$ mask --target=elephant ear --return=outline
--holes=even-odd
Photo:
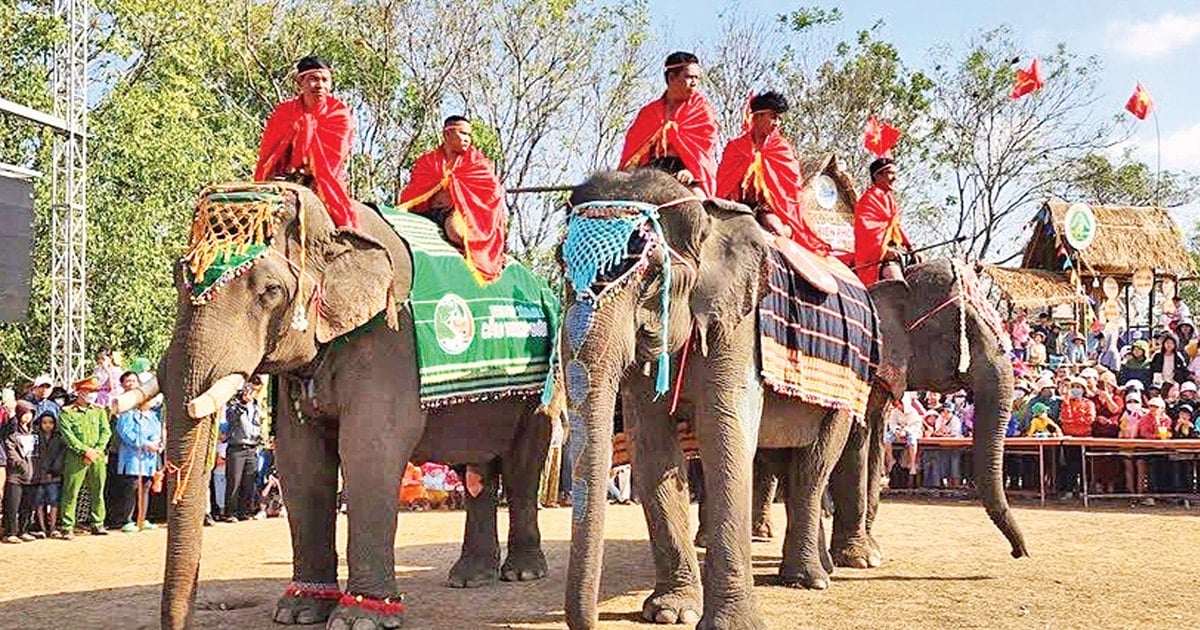
[[[394,309],[392,290],[395,271],[391,256],[385,246],[372,237],[353,229],[341,228],[332,235],[325,250],[325,264],[323,273],[322,304],[317,320],[316,335],[318,343],[326,343],[363,325],[376,315],[386,310],[393,317]]]
[[[745,317],[755,311],[765,279],[763,262],[769,247],[753,215],[723,207],[706,200],[705,205],[712,219],[711,229],[701,247],[698,278],[691,300],[691,309],[698,326],[704,331],[713,323],[733,328]]]

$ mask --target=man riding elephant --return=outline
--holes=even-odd
[[[873,161],[869,167],[872,183],[855,204],[854,219],[854,230],[855,246],[854,267],[863,283],[869,286],[882,279],[903,280],[902,258],[912,252],[912,243],[901,227],[900,212],[893,193],[897,167],[894,160],[888,157],[882,157]]]
[[[803,217],[799,199],[802,183],[799,163],[792,148],[779,131],[779,118],[790,108],[786,98],[777,92],[769,91],[750,98],[744,133],[731,141],[725,148],[717,172],[716,196],[744,204],[755,209],[759,221],[769,232],[789,239],[815,253],[828,254],[831,247],[817,235]]]
[[[469,265],[486,281],[496,280],[503,269],[505,261],[505,207],[503,201],[504,190],[494,171],[491,161],[477,148],[472,145],[472,129],[470,121],[463,116],[454,115],[444,119],[442,144],[418,158],[413,167],[410,181],[400,194],[398,208],[425,214],[439,224],[448,240],[465,253]]]
[[[667,86],[662,96],[642,108],[626,134],[620,160],[620,169],[627,170],[647,166],[669,173],[685,185],[699,189],[706,197],[715,194],[717,165],[715,158],[718,127],[713,107],[696,86],[701,72],[698,58],[692,53],[679,51],[668,55],[664,65],[664,76]]]
[[[353,129],[352,114],[348,106],[330,94],[332,87],[332,68],[328,61],[309,55],[298,61],[294,79],[300,95],[278,105],[266,123],[254,175],[255,182],[281,179],[303,184],[313,189],[324,204],[336,226],[358,227],[358,221],[346,185],[346,169]]]

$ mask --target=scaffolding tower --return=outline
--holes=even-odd
[[[54,12],[65,26],[67,35],[56,48],[53,60],[54,115],[66,123],[67,132],[54,134],[51,221],[51,375],[56,383],[69,384],[82,377],[86,367],[85,340],[87,317],[87,160],[89,0],[54,0]]]

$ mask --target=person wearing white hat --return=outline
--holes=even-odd
[[[56,420],[61,416],[61,407],[50,398],[53,387],[52,378],[47,374],[43,374],[35,378],[33,384],[21,399],[35,405],[35,417],[39,417],[46,412],[52,413]]]

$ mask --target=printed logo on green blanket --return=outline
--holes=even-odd
[[[438,344],[444,352],[450,355],[458,355],[465,351],[471,344],[475,336],[475,323],[468,304],[460,297],[453,293],[447,293],[437,302],[434,313],[434,324],[435,334]]]

